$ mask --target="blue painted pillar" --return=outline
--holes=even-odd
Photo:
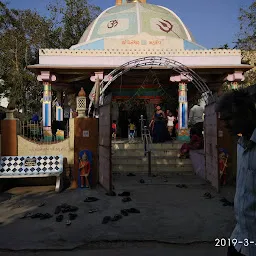
[[[63,121],[63,108],[62,107],[57,105],[56,108],[56,121]]]
[[[51,121],[52,101],[51,82],[57,81],[56,80],[56,76],[50,73],[50,71],[41,71],[41,75],[37,75],[37,80],[43,83],[43,92],[42,111],[42,115],[43,121],[42,119],[43,127],[43,137],[45,141],[51,141],[52,139]]]
[[[43,126],[44,140],[47,141],[51,141],[52,139],[51,120],[52,102],[51,83],[48,81],[43,81],[43,85],[44,89],[43,94],[42,112],[43,114]]]
[[[188,123],[188,111],[187,92],[187,83],[183,81],[179,82],[179,118],[178,123],[179,127],[178,134],[178,139],[183,141],[187,141],[190,140],[189,134]]]
[[[44,89],[43,94],[43,127],[51,127],[51,103],[52,99],[51,90],[51,86],[50,82],[47,81],[46,83],[44,80],[43,85]]]

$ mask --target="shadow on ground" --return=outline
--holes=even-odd
[[[53,192],[54,187],[20,188],[13,189],[6,194],[1,194],[1,199],[10,194],[13,195],[0,203],[0,220],[1,224],[0,235],[0,248],[17,250],[28,249],[59,249],[63,250],[105,241],[125,241],[129,242],[144,241],[172,243],[181,244],[195,242],[213,242],[218,237],[228,237],[235,225],[232,207],[224,207],[220,201],[222,195],[218,194],[207,184],[193,175],[149,178],[145,177],[130,177],[117,175],[113,178],[116,192],[130,191],[132,201],[124,204],[119,196],[109,198],[101,187],[94,190],[79,189],[65,191],[59,194]],[[72,222],[70,226],[66,226],[67,214],[65,212],[63,222],[56,222],[54,212],[56,206],[65,203],[79,207],[78,218]],[[130,208],[134,207],[140,210],[141,214],[131,214],[116,222],[111,222],[105,225],[101,223],[104,216],[113,216],[120,213],[121,209]],[[26,212],[39,213],[51,213],[53,217],[45,220],[33,219],[20,219]],[[100,201],[85,204],[84,199],[89,196],[99,197]],[[207,200],[203,196],[205,192],[209,192],[215,197]],[[184,183],[188,188],[179,188],[175,185]],[[90,214],[88,210],[97,208],[98,212]],[[145,179],[145,184],[139,183],[139,179]],[[233,197],[233,188],[227,194]],[[45,202],[43,207],[38,206]]]

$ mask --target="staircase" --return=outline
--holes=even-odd
[[[113,173],[130,173],[128,172],[144,174],[148,172],[148,157],[144,155],[144,146],[141,141],[137,141],[133,143],[129,143],[128,141],[112,141],[112,169]],[[192,163],[190,159],[179,159],[177,155],[183,143],[176,141],[171,143],[172,142],[161,144],[151,144],[150,146],[152,153],[152,161],[151,159],[152,167],[152,174],[157,174],[186,173],[191,174],[193,171]]]

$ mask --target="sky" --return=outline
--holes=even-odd
[[[190,30],[195,38],[197,43],[208,48],[212,48],[219,47],[227,43],[231,47],[233,47],[239,31],[239,24],[238,17],[240,8],[246,8],[255,1],[253,0],[175,0],[147,0],[147,3],[164,6],[170,9],[176,13]],[[47,6],[50,1],[48,0],[8,0],[10,7],[18,9],[28,9],[37,10],[42,15],[47,15]],[[115,5],[115,0],[89,0],[89,2],[100,7],[104,10],[109,7]]]

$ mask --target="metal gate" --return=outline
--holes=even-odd
[[[99,109],[99,182],[104,188],[110,192],[112,191],[112,174],[111,151],[111,122],[112,124],[111,115],[111,105],[112,95],[108,94],[105,98],[104,95],[108,88],[110,84],[114,81],[119,77],[131,70],[142,67],[149,69],[153,66],[164,67],[174,71],[182,75],[188,79],[196,88],[200,93],[204,94],[204,99],[206,100],[212,97],[212,93],[202,78],[194,71],[181,63],[171,59],[163,57],[155,56],[145,57],[137,59],[130,61],[115,69],[111,72],[101,81],[100,86],[100,95],[103,99],[100,104]],[[92,98],[89,107],[89,113],[93,102]]]
[[[215,111],[215,107],[216,103],[214,102],[205,107],[204,133],[205,141],[205,154],[206,180],[208,180],[212,185],[219,193],[219,180],[218,159],[218,132],[217,114]]]
[[[112,153],[111,144],[112,130],[111,124],[112,125],[111,111],[112,103],[112,94],[108,94],[104,99],[104,104],[99,106],[99,183],[109,192],[113,191],[112,190],[112,163],[111,159]]]

